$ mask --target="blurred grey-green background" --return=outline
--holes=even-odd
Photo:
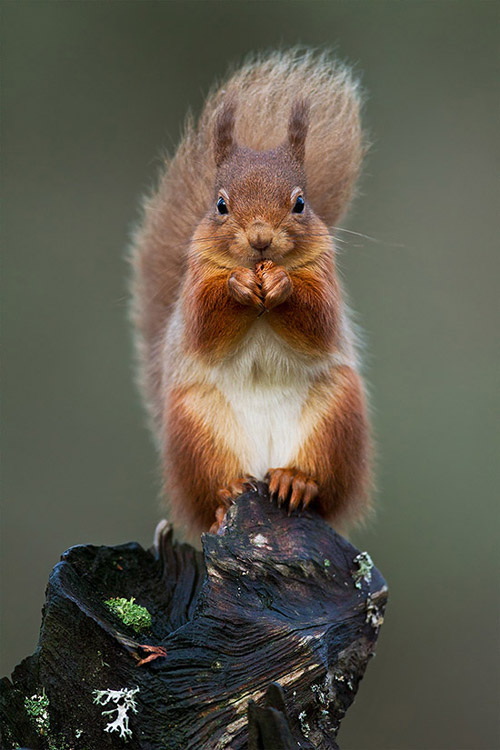
[[[373,141],[359,197],[343,226],[377,240],[340,232],[343,275],[367,338],[366,373],[371,387],[378,448],[379,511],[375,522],[352,538],[363,549],[368,549],[390,584],[391,599],[378,650],[339,736],[344,750],[491,750],[498,747],[498,576],[496,548],[499,530],[495,444],[499,443],[494,403],[498,322],[495,318],[500,266],[494,217],[497,197],[498,4],[487,2],[8,2],[3,4],[3,350],[2,675],[35,648],[47,576],[64,549],[78,543],[113,544],[135,539],[148,546],[160,512],[155,456],[133,381],[131,338],[127,318],[127,268],[124,255],[140,196],[154,180],[162,147],[174,148],[187,108],[197,111],[211,82],[248,51],[298,43],[331,46],[358,67],[369,95],[364,119]]]

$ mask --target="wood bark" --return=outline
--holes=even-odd
[[[37,650],[0,683],[0,747],[47,750],[97,750],[122,747],[147,750],[216,749],[283,750],[337,748],[336,737],[343,716],[353,700],[376,642],[388,591],[380,573],[365,562],[367,558],[312,512],[290,515],[270,501],[264,483],[256,490],[241,496],[231,508],[219,533],[203,535],[203,554],[185,544],[173,543],[171,527],[164,521],[157,530],[155,545],[147,551],[134,542],[113,547],[82,545],[67,550],[50,575]],[[129,737],[105,730],[118,713],[103,714],[114,706],[95,704],[96,690],[119,690],[133,689],[136,712],[128,710]],[[108,610],[104,602],[114,597],[134,598],[152,614],[152,626],[139,635]],[[43,730],[26,708],[26,701],[39,694],[48,699],[47,722]]]

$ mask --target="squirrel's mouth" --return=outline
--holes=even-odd
[[[260,250],[250,246],[248,249],[248,258],[252,264],[269,261],[276,262],[280,261],[294,247],[283,247],[274,243],[261,250]]]
[[[254,252],[249,252],[248,257],[250,265],[253,267],[255,264],[268,261],[272,261],[274,260],[272,252],[266,251],[265,253],[252,251]]]

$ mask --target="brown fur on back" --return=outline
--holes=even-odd
[[[185,272],[188,246],[194,231],[212,203],[216,168],[213,141],[214,126],[223,100],[235,102],[235,137],[238,144],[256,150],[266,150],[276,147],[286,139],[290,113],[294,106],[310,107],[305,156],[308,199],[317,215],[329,226],[333,226],[347,208],[363,154],[363,142],[359,119],[360,99],[358,85],[348,68],[330,58],[326,53],[293,50],[255,57],[210,93],[197,124],[191,117],[176,153],[166,165],[157,190],[145,200],[142,226],[135,235],[132,256],[134,270],[133,287],[133,314],[138,333],[138,348],[141,384],[156,427],[161,425],[161,352],[165,330]]]

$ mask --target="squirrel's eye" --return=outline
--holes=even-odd
[[[226,202],[222,196],[220,196],[217,201],[217,209],[220,215],[221,214],[228,214],[228,208]]]
[[[296,201],[292,210],[293,213],[302,213],[304,209],[305,205],[304,198],[300,195],[299,195],[296,200]]]

